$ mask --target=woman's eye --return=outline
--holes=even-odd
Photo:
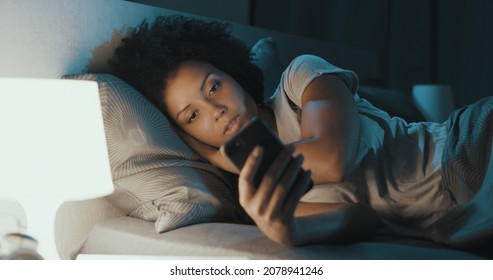
[[[209,96],[210,96],[216,93],[216,92],[219,88],[221,84],[218,80],[217,83],[216,81],[210,89],[209,92]]]
[[[193,112],[190,116],[188,122],[189,123],[190,123],[198,118],[198,114],[197,112]]]

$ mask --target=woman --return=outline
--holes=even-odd
[[[306,55],[295,58],[282,75],[279,86],[268,101],[263,100],[262,72],[251,62],[249,49],[241,42],[231,36],[226,24],[176,16],[158,18],[151,26],[144,22],[131,37],[124,39],[111,62],[117,75],[134,86],[155,103],[178,128],[183,139],[205,160],[225,170],[239,174],[240,203],[261,230],[272,240],[288,244],[351,241],[367,238],[379,229],[382,221],[391,230],[407,236],[425,237],[440,242],[467,248],[491,240],[493,224],[491,209],[471,212],[476,206],[491,203],[493,194],[477,200],[478,192],[491,192],[493,188],[467,174],[474,169],[481,178],[493,173],[490,161],[493,101],[486,99],[454,113],[446,123],[407,123],[401,119],[391,117],[357,95],[358,79],[354,72],[339,68],[316,56]],[[269,169],[258,187],[253,184],[253,178],[262,155],[261,148],[254,149],[242,170],[236,170],[217,148],[239,131],[253,116],[264,120],[287,146]],[[299,202],[310,183],[310,177],[318,187],[314,189],[309,203]],[[476,227],[474,234],[461,236],[462,229],[477,222],[486,222],[487,228]],[[312,198],[320,193],[324,194],[320,202]],[[466,124],[479,123],[476,127]],[[467,136],[471,131],[475,136]]]

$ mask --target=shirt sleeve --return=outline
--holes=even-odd
[[[320,57],[312,55],[302,55],[295,58],[289,65],[283,73],[280,82],[283,90],[290,100],[297,106],[301,108],[301,101],[304,90],[312,80],[324,74],[336,74],[342,79],[350,90],[352,94],[356,93],[358,86],[358,76],[353,71],[342,69],[333,65]]]

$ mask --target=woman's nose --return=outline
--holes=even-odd
[[[217,121],[227,112],[227,108],[225,106],[219,105],[214,105],[216,106],[215,111],[215,116],[214,116],[216,121]]]

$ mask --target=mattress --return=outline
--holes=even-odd
[[[79,255],[106,255],[131,256],[137,258],[161,257],[168,259],[179,259],[183,258],[200,259],[220,258],[229,259],[274,259],[362,260],[370,259],[381,260],[410,259],[481,259],[480,256],[447,248],[424,240],[405,239],[382,235],[377,235],[371,241],[356,243],[332,245],[311,245],[294,247],[275,243],[271,241],[261,233],[257,227],[250,225],[222,223],[204,223],[185,227],[159,234],[155,232],[154,223],[130,217],[125,216],[106,220],[95,225],[79,251]]]

